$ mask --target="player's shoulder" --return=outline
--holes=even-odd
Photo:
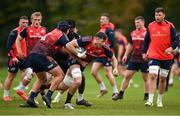
[[[27,30],[25,31],[29,30],[32,30],[32,26],[28,26],[22,30]]]
[[[18,27],[15,28],[10,31],[10,33],[14,33],[18,32]]]
[[[136,29],[131,31],[131,36],[135,35],[136,31]]]
[[[115,29],[115,25],[111,22],[110,22],[108,27],[113,30]]]
[[[106,32],[110,32],[114,31],[115,27],[115,25],[114,24],[110,22],[110,23],[105,26],[106,28]]]
[[[105,32],[106,34],[109,33],[114,32],[114,30],[108,27],[107,27]]]
[[[10,31],[10,35],[16,35],[18,32],[18,27],[15,28]]]
[[[46,27],[42,26],[41,27],[40,31],[41,29],[41,33],[46,34],[48,31]]]
[[[154,22],[150,22],[148,25],[148,27],[152,26],[156,24],[156,21],[152,21]]]
[[[174,28],[175,27],[173,23],[167,20],[165,20],[165,22],[168,26],[169,25]]]

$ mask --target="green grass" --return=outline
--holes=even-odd
[[[140,88],[134,88],[132,87],[128,88],[126,92],[123,100],[115,101],[111,101],[112,90],[102,70],[101,71],[102,76],[109,91],[107,95],[106,95],[101,98],[96,98],[97,93],[99,92],[99,88],[95,80],[91,75],[90,72],[90,68],[88,67],[85,72],[86,77],[86,81],[85,98],[86,99],[93,103],[93,107],[80,107],[75,105],[75,101],[77,96],[77,93],[74,97],[72,102],[75,106],[76,110],[67,110],[63,108],[63,104],[65,100],[66,94],[66,92],[63,96],[60,102],[60,103],[53,104],[53,108],[51,109],[45,108],[47,107],[42,104],[42,101],[40,97],[38,98],[40,102],[39,108],[20,108],[19,105],[23,101],[18,97],[20,96],[16,95],[14,90],[10,90],[10,95],[13,99],[13,101],[11,102],[3,102],[2,99],[2,95],[3,91],[1,88],[0,93],[0,115],[180,115],[180,81],[176,78],[175,81],[174,86],[169,88],[169,91],[165,93],[164,98],[164,107],[162,108],[157,108],[156,106],[152,107],[146,107],[144,106],[143,97],[143,81],[141,77],[140,78],[140,73],[136,73],[134,76],[134,81],[139,84],[140,84]],[[8,69],[4,68],[0,70],[0,78],[2,82],[4,81],[7,74],[7,70]],[[18,84],[19,79],[18,75],[14,80],[12,88]],[[117,81],[118,87],[118,89],[122,80],[120,76],[116,78]],[[30,85],[32,85],[32,81]],[[35,80],[34,78],[33,81]]]

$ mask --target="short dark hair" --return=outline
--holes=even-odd
[[[71,19],[67,19],[65,20],[69,23],[70,27],[71,28],[75,28],[76,27],[76,23],[75,20]]]
[[[26,16],[21,16],[19,19],[19,20],[22,19],[28,20],[28,17]]]
[[[101,16],[105,16],[109,18],[110,20],[110,15],[107,13],[102,13]]]
[[[59,29],[63,32],[66,33],[67,31],[70,27],[69,23],[65,20],[62,20],[58,22],[57,27]]]
[[[157,7],[155,10],[155,12],[158,12],[156,13],[161,12],[165,14],[165,11],[163,7]]]
[[[140,20],[144,21],[145,20],[143,16],[138,16],[134,19],[136,20]]]
[[[95,35],[95,37],[102,38],[100,39],[106,40],[107,36],[105,33],[101,32],[97,32]]]

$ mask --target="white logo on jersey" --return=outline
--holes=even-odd
[[[41,33],[45,33],[45,32],[44,28],[42,31],[41,29]]]

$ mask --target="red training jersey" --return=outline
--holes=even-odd
[[[130,42],[133,46],[133,50],[131,55],[131,59],[129,60],[137,62],[142,62],[143,60],[142,56],[143,48],[144,40],[147,30],[146,32],[146,28],[142,28],[144,29],[137,29],[131,32],[131,37]]]
[[[27,51],[28,55],[38,41],[42,38],[44,37],[47,32],[46,33],[46,28],[42,26],[41,26],[37,28],[33,26],[31,26],[26,28],[20,33],[21,37],[25,38],[27,43]]]
[[[155,21],[151,23],[150,23],[148,27],[149,32],[150,36],[150,42],[148,50],[148,58],[151,58],[161,60],[169,60],[173,59],[173,53],[172,53],[168,55],[165,54],[165,50],[170,47],[171,47],[172,42],[171,41],[171,33],[170,31],[171,27],[174,27],[173,24],[167,21],[163,21],[162,23],[158,23]]]

